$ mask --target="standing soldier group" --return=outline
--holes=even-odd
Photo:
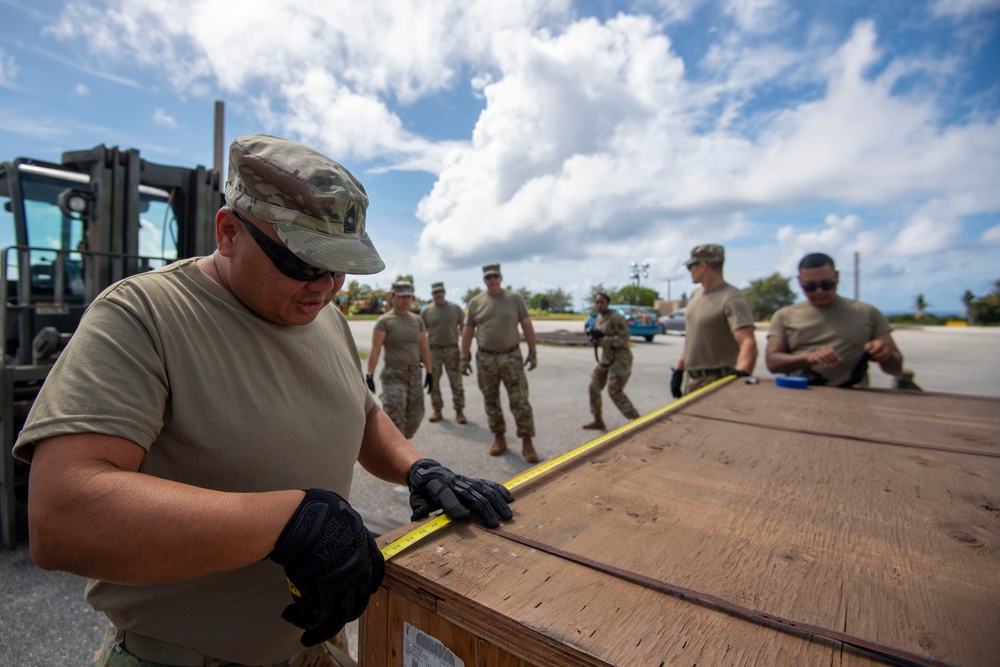
[[[503,287],[499,263],[482,266],[486,290],[470,299],[466,313],[457,305],[446,300],[443,282],[432,283],[433,302],[425,307],[419,317],[408,312],[413,289],[409,283],[394,284],[392,311],[377,321],[369,367],[369,387],[382,344],[386,347],[387,368],[382,373],[384,410],[408,438],[415,432],[423,415],[419,362],[429,369],[423,386],[430,390],[433,412],[428,421],[443,420],[442,376],[448,375],[457,424],[466,424],[462,375],[473,374],[471,342],[476,339],[475,367],[493,442],[488,452],[495,457],[507,451],[506,425],[501,404],[501,385],[505,386],[526,462],[539,461],[533,442],[535,431],[525,371],[537,367],[536,336],[522,296]],[[808,301],[776,312],[768,337],[767,363],[771,371],[808,375],[810,382],[846,385],[866,381],[867,360],[879,363],[886,372],[902,377],[902,356],[891,339],[888,322],[871,306],[836,296],[837,273],[829,256],[814,253],[801,261],[799,280]],[[671,375],[670,392],[677,399],[728,375],[752,376],[758,355],[753,314],[746,294],[724,279],[725,248],[717,244],[696,245],[685,265],[699,287],[687,305],[684,348]],[[606,387],[612,402],[629,421],[640,414],[624,391],[631,375],[633,360],[628,323],[620,313],[610,307],[610,296],[599,292],[593,301],[597,315],[589,333],[597,364],[591,374],[589,401],[593,418],[583,429],[605,430],[602,408],[602,392]],[[527,358],[521,356],[521,332],[528,347]],[[853,368],[855,379],[846,379]]]

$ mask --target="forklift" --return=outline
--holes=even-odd
[[[211,254],[215,248],[215,214],[224,201],[220,169],[190,168],[158,164],[141,159],[137,150],[100,145],[88,150],[62,153],[61,164],[23,158],[0,164],[0,293],[5,297],[0,312],[0,330],[6,335],[0,374],[0,425],[2,429],[2,475],[0,479],[0,541],[11,550],[18,540],[18,517],[25,512],[27,493],[27,466],[12,459],[12,447],[39,390],[56,359],[73,334],[86,308],[105,288],[130,275],[158,268],[178,259]]]

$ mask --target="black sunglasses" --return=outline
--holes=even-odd
[[[825,291],[829,291],[837,287],[838,281],[834,280],[822,280],[824,281],[814,282],[800,283],[801,288],[806,292],[812,293],[818,289]]]
[[[345,276],[343,272],[333,272],[304,262],[286,248],[271,239],[236,210],[229,208],[233,213],[245,226],[254,240],[263,252],[281,273],[294,280],[309,282],[322,277],[330,272],[335,279]]]

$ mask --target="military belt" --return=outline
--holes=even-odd
[[[404,371],[410,371],[419,369],[421,367],[419,363],[418,364],[404,365],[390,365],[388,364],[384,367],[387,369],[399,370]]]
[[[735,368],[731,367],[720,367],[722,368],[699,369],[686,371],[691,379],[698,379],[708,377],[719,377],[735,373]]]
[[[430,345],[430,349],[433,350],[445,349],[458,348],[458,344],[444,345]]]
[[[486,354],[495,355],[508,354],[513,352],[519,349],[519,345],[508,349],[502,350],[487,350],[482,348],[478,348],[477,351]]]

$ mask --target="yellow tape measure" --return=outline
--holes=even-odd
[[[556,468],[607,442],[612,439],[656,419],[665,414],[675,410],[695,398],[735,380],[737,376],[726,376],[663,407],[628,423],[621,427],[559,456],[537,465],[504,483],[505,487],[511,490]],[[441,514],[380,549],[383,556],[386,561],[452,522],[447,515]]]

